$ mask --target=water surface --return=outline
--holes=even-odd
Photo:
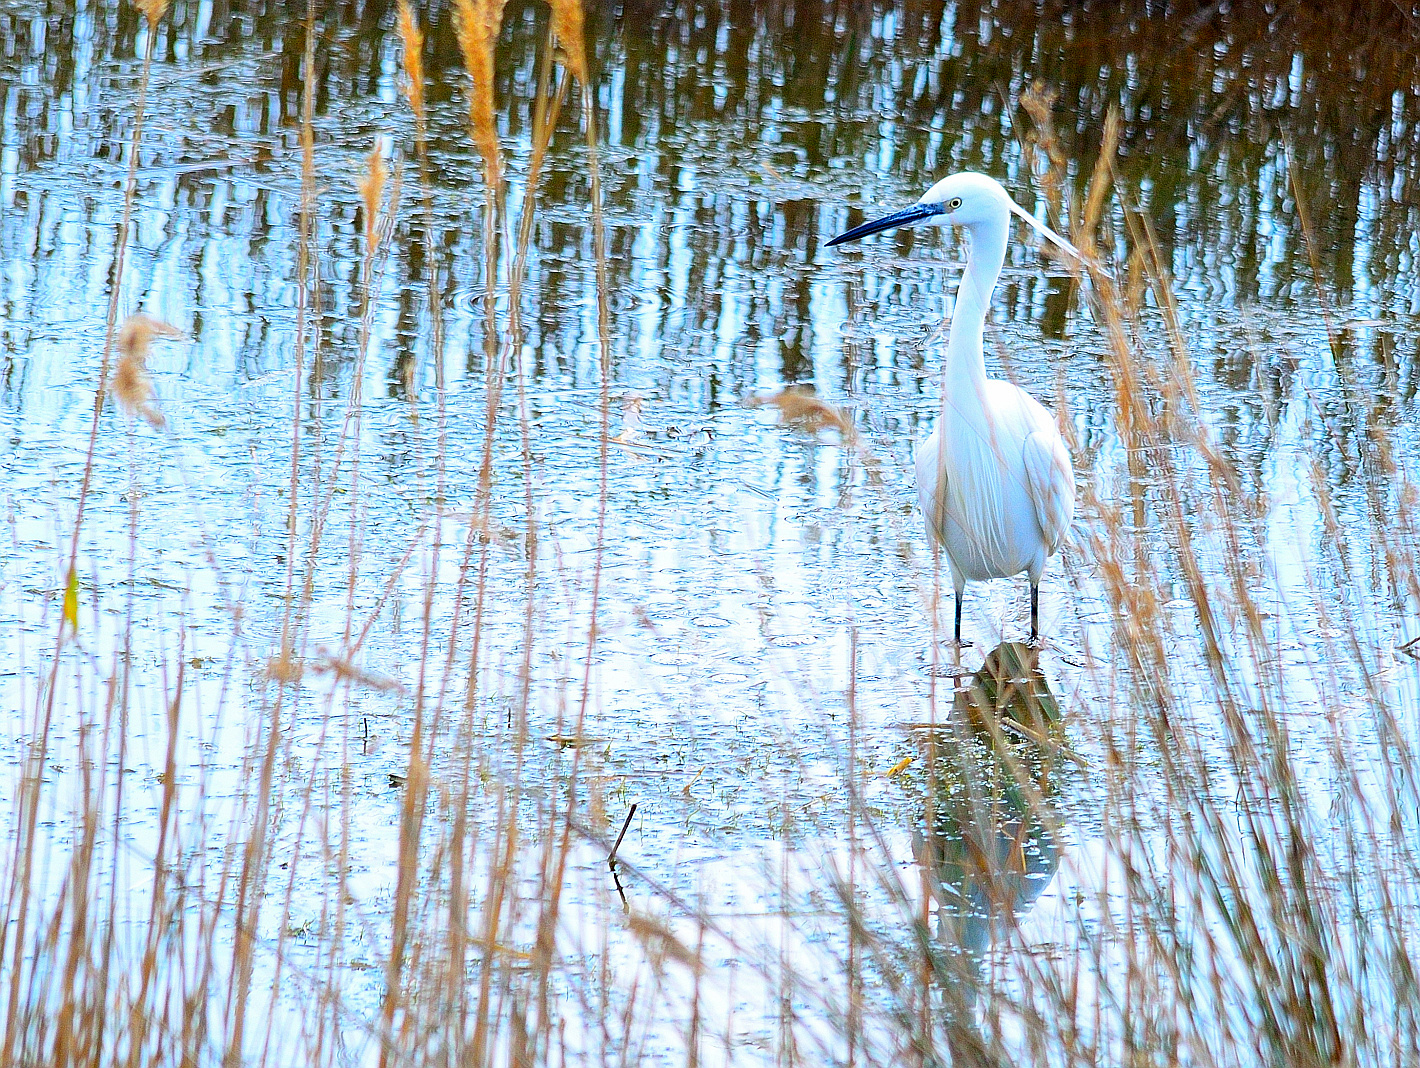
[[[1398,5],[1356,28],[1293,7],[1274,17],[1123,6],[1082,14],[1023,4],[607,6],[586,15],[607,248],[605,289],[598,290],[589,155],[574,87],[539,177],[520,304],[523,348],[505,347],[550,14],[535,3],[507,7],[495,49],[495,120],[508,171],[489,233],[482,160],[467,130],[466,79],[449,10],[425,8],[432,178],[421,181],[391,5],[334,5],[315,21],[313,273],[300,275],[300,133],[306,29],[286,6],[178,1],[158,29],[120,306],[178,323],[191,340],[156,344],[150,363],[168,432],[102,411],[78,556],[79,620],[51,707],[47,690],[100,364],[146,25],[129,6],[20,3],[0,14],[0,387],[7,550],[0,573],[0,688],[14,712],[0,742],[13,781],[48,719],[56,748],[42,809],[55,849],[39,897],[58,887],[85,759],[110,760],[130,781],[121,879],[148,887],[172,687],[190,694],[182,730],[190,873],[246,810],[273,710],[284,716],[273,839],[311,879],[273,870],[261,968],[285,952],[318,963],[331,851],[345,850],[362,921],[344,933],[350,1012],[374,1019],[415,705],[448,710],[433,744],[437,798],[470,752],[481,776],[548,814],[578,760],[581,825],[609,838],[638,803],[622,852],[639,907],[691,900],[728,925],[821,906],[810,873],[848,837],[848,757],[863,776],[861,807],[904,872],[931,821],[912,776],[886,774],[916,750],[912,726],[946,718],[956,683],[938,671],[932,605],[940,586],[916,511],[909,452],[940,408],[939,334],[965,250],[951,233],[916,231],[831,251],[823,241],[959,169],[985,170],[1061,229],[1078,215],[1110,105],[1121,109],[1117,197],[1105,214],[1104,249],[1122,265],[1134,249],[1123,206],[1148,216],[1175,288],[1203,425],[1247,519],[1241,548],[1206,510],[1184,518],[1200,568],[1220,588],[1240,565],[1267,614],[1265,663],[1289,697],[1307,802],[1328,810],[1334,724],[1381,687],[1413,738],[1416,667],[1389,651],[1416,633],[1416,592],[1396,580],[1384,532],[1413,473],[1418,349],[1415,21]],[[1129,534],[1163,589],[1177,692],[1199,696],[1198,746],[1224,746],[1163,488],[1129,467],[1107,339],[1071,273],[1016,234],[987,332],[988,367],[1064,412],[1084,494],[1074,539],[1043,587],[1044,672],[1058,694],[1081,769],[1050,800],[1061,855],[1018,906],[1021,945],[1047,952],[1098,921],[1082,901],[1102,885],[1104,760],[1139,700],[1105,534],[1138,495],[1151,508]],[[1023,582],[973,586],[964,672],[1027,625]],[[395,223],[366,286],[360,178],[372,147],[400,169]],[[593,926],[620,914],[599,845],[575,852],[568,897]],[[854,434],[785,425],[761,398],[797,383],[848,412]],[[744,991],[724,1056],[764,1055],[776,1018]],[[1019,102],[1036,81],[1049,93],[1066,183],[1052,186],[1040,134]],[[123,737],[91,752],[107,679],[132,686]],[[600,533],[602,380],[598,301],[609,312],[606,528]],[[1164,323],[1146,307],[1144,348],[1169,380]],[[271,670],[295,636],[307,669],[298,684]],[[429,281],[442,293],[443,349],[434,353]],[[492,516],[478,520],[487,434]],[[577,949],[633,964],[579,929]],[[1205,488],[1209,470],[1183,449],[1180,470]],[[526,911],[507,930],[524,952],[534,939]],[[1348,727],[1366,747],[1379,729],[1360,714]],[[599,632],[587,641],[594,583]]]

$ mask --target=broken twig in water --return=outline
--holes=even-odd
[[[609,870],[613,876],[614,885],[623,905],[624,910],[629,912],[629,905],[622,885],[620,881],[616,863],[616,855],[638,807],[638,803],[633,802],[624,821],[623,826],[608,856],[608,864]]]
[[[609,855],[608,862],[614,872],[615,859],[617,852],[629,828],[630,823],[638,807],[638,803],[633,803],[624,821],[623,826]]]

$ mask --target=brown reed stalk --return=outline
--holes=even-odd
[[[573,736],[581,739],[585,727],[598,632],[599,609],[609,497],[609,475],[612,365],[607,252],[593,87],[589,81],[585,45],[578,32],[582,24],[581,0],[553,0],[555,33],[559,27],[570,36],[561,38],[570,70],[585,75],[580,82],[583,124],[588,156],[597,303],[600,420],[599,435],[598,513],[594,551],[585,659]],[[549,997],[556,928],[559,919],[567,859],[570,852],[583,747],[575,747],[566,787],[565,815],[543,906],[539,915],[532,963],[537,977],[537,1032],[530,1036],[534,1051],[545,1045],[550,1023]]]
[[[136,600],[140,489],[133,428],[130,422],[127,435],[129,467],[127,581],[121,667],[116,664],[115,676],[121,679],[116,700],[110,702],[106,711],[101,746],[105,753],[110,751],[110,737],[115,728],[113,712],[117,704],[118,768],[127,766],[130,704],[132,695],[132,648]],[[143,365],[149,336],[165,328],[173,334],[180,333],[146,317],[130,316],[120,332],[121,359],[115,378],[116,391],[122,399],[126,390],[132,391],[120,403],[134,403],[156,429],[164,424]],[[120,773],[116,778],[109,854],[112,859],[109,873],[107,930],[111,935],[117,931],[118,888],[120,845],[125,815],[124,799],[125,777]],[[103,938],[96,1002],[105,1008],[109,1000],[109,983],[114,950],[114,937]],[[132,1003],[138,1011],[129,1038],[133,1048],[141,1048],[146,1029],[146,1007],[141,996]],[[103,1057],[103,1037],[107,1013],[101,1013],[89,1056]],[[160,872],[164,860],[160,849],[154,865]],[[155,884],[154,903],[161,903],[162,891]],[[105,775],[101,775],[100,797],[106,789]],[[150,17],[150,32],[157,18]]]
[[[561,80],[555,96],[548,98],[547,87],[551,77],[551,40],[543,50],[534,116],[534,141],[521,214],[514,263],[509,282],[508,345],[518,361],[517,397],[524,472],[524,502],[526,517],[524,635],[520,681],[517,755],[511,796],[516,799],[522,764],[522,746],[532,685],[532,657],[536,642],[534,623],[537,556],[537,527],[533,488],[533,468],[522,319],[522,290],[543,163],[567,86],[567,78]],[[494,970],[491,950],[496,940],[512,875],[517,841],[516,803],[502,816],[504,799],[510,796],[506,790],[500,793],[498,826],[504,838],[501,861],[490,873],[490,889],[485,901],[484,961],[480,976],[477,1017],[472,1038],[474,1060],[483,1058],[493,1024],[489,1012]],[[460,982],[461,972],[450,968],[450,982]],[[453,894],[453,904],[462,907],[462,891]],[[459,844],[454,855],[463,855]],[[461,919],[455,924],[461,932]]]
[[[295,593],[295,575],[300,491],[301,432],[309,285],[311,275],[316,183],[314,156],[315,34],[315,0],[307,0],[304,24],[303,76],[301,135],[301,195],[297,249],[297,301],[291,455],[288,496],[285,591],[280,657],[287,662],[292,661],[300,619]],[[267,728],[259,771],[253,827],[245,842],[237,874],[235,944],[229,980],[227,1015],[231,1022],[226,1038],[225,1068],[237,1068],[242,1058],[249,996],[263,892],[259,884],[264,882],[277,755],[282,741],[285,687],[279,685]]]
[[[409,938],[409,923],[414,891],[418,884],[420,846],[428,787],[428,755],[426,751],[426,716],[424,674],[428,659],[432,577],[424,601],[424,616],[420,682],[415,693],[414,714],[400,826],[394,910],[391,922],[391,949],[386,965],[386,991],[382,1011],[384,1035],[382,1058],[400,1046],[394,1031],[395,1012],[403,994],[403,974]],[[373,296],[375,258],[392,228],[396,209],[396,189],[382,228],[378,222],[385,181],[384,160],[377,147],[372,153],[360,187],[366,214],[366,256],[362,271],[365,281],[364,311],[359,339],[361,357],[357,362],[356,381],[363,375],[364,352],[368,349],[374,304]],[[353,624],[356,548],[352,540],[359,535],[352,523],[351,572],[348,587],[346,645],[351,641]],[[359,440],[363,433],[358,407],[352,403],[355,419],[351,471],[352,496],[358,492]],[[359,397],[358,387],[354,391],[356,401]]]
[[[469,527],[460,565],[446,671],[450,670],[461,625],[464,592],[480,529],[490,529],[494,435],[498,420],[505,369],[503,348],[498,344],[496,316],[496,285],[500,230],[498,207],[502,198],[502,156],[497,137],[493,103],[493,47],[502,20],[503,0],[455,0],[454,19],[457,39],[468,75],[468,119],[470,135],[482,158],[484,183],[483,237],[484,247],[483,344],[485,362],[486,417],[474,521]],[[497,935],[511,878],[513,852],[516,841],[516,804],[505,810],[506,794],[500,791],[496,824],[504,838],[504,854],[490,866],[483,910],[482,962],[470,1053],[473,1063],[483,1064],[496,1026],[491,1015],[491,986],[496,966]],[[469,674],[463,704],[465,712],[464,732],[470,736],[478,694],[487,594],[489,553],[480,552],[476,567]],[[461,868],[473,845],[467,824],[466,803],[473,786],[472,744],[467,745],[457,795],[466,800],[456,809],[452,863]],[[463,890],[451,903],[450,975],[463,975],[467,951],[462,918],[451,914],[464,906]]]

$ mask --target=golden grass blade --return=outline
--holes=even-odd
[[[1102,145],[1093,170],[1081,219],[1077,240],[1082,238],[1089,241],[1093,249],[1096,229],[1101,219],[1111,185],[1111,163],[1117,151],[1121,124],[1120,112],[1117,106],[1112,105],[1107,112],[1102,139]]]
[[[388,171],[378,142],[367,156],[365,171],[357,178],[356,184],[361,196],[364,212],[364,230],[367,253],[375,248],[380,217],[380,210]]]
[[[1034,82],[1021,94],[1020,104],[1033,122],[1033,138],[1028,135],[1045,155],[1045,166],[1038,178],[1048,202],[1058,218],[1063,206],[1064,177],[1068,169],[1068,159],[1054,128],[1052,110],[1058,96],[1056,91],[1048,88],[1041,82]]]
[[[68,572],[65,585],[62,607],[62,614],[63,622],[69,627],[71,635],[78,632],[78,601],[79,585],[76,571],[71,567]]]

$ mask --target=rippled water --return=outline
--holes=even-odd
[[[1065,213],[1077,212],[1111,102],[1122,108],[1119,197],[1148,216],[1174,279],[1205,421],[1242,494],[1265,502],[1247,546],[1282,670],[1302,712],[1333,707],[1323,648],[1360,619],[1366,648],[1396,646],[1416,631],[1414,595],[1383,580],[1382,546],[1361,540],[1335,565],[1333,529],[1369,529],[1415,455],[1420,293],[1415,51],[1402,9],[1336,48],[1330,17],[1292,10],[1268,26],[1240,15],[1063,14],[1020,4],[654,6],[631,3],[588,13],[607,242],[611,429],[606,528],[598,555],[601,396],[589,156],[576,105],[563,109],[538,189],[521,303],[526,345],[510,359],[492,439],[492,527],[473,539],[491,373],[484,324],[506,327],[548,14],[540,5],[509,6],[496,48],[495,113],[508,168],[496,236],[485,232],[482,164],[467,131],[463,73],[449,10],[427,8],[433,235],[427,230],[391,5],[336,5],[316,20],[314,327],[298,345],[302,23],[281,5],[178,1],[159,30],[119,313],[143,309],[187,330],[187,342],[156,342],[150,364],[168,432],[103,411],[78,559],[79,624],[57,695],[46,692],[101,357],[145,26],[129,6],[17,3],[0,10],[0,423],[7,550],[0,565],[0,691],[14,712],[0,742],[12,778],[50,715],[61,744],[45,813],[61,857],[86,725],[125,655],[134,696],[123,768],[158,804],[166,701],[181,662],[199,715],[183,729],[213,828],[252,786],[260,728],[279,701],[264,668],[290,634],[289,585],[310,586],[297,626],[310,659],[349,657],[375,686],[310,675],[293,692],[279,778],[355,775],[353,867],[372,916],[390,897],[404,770],[425,640],[441,645],[475,597],[454,598],[466,543],[488,593],[469,723],[439,740],[436,766],[451,775],[471,745],[485,774],[556,796],[575,751],[591,784],[587,824],[614,833],[631,802],[639,806],[623,849],[633,899],[656,900],[640,876],[730,914],[779,908],[757,876],[781,863],[772,848],[838,840],[849,735],[901,865],[923,856],[922,783],[887,772],[919,744],[910,727],[943,714],[954,682],[933,673],[932,570],[909,473],[910,446],[939,408],[938,324],[948,312],[963,250],[951,234],[917,231],[838,251],[823,241],[960,168],[991,172],[1023,203],[1060,222],[1020,96],[1037,78],[1050,88],[1068,174]],[[1044,666],[1084,756],[1055,799],[1071,864],[1037,864],[1041,941],[1058,938],[1098,841],[1100,723],[1130,715],[1089,506],[1065,560],[1052,563],[1043,591]],[[1106,341],[1069,275],[1015,240],[987,333],[988,368],[1068,412],[1082,484],[1126,510],[1129,480]],[[377,269],[370,337],[362,352],[364,216],[356,183],[374,147],[401,169],[396,223]],[[969,673],[989,648],[1026,630],[1024,583],[990,583],[968,591]],[[848,411],[857,438],[781,424],[775,406],[744,403],[797,382]],[[587,847],[568,891],[593,914],[615,909],[599,849]],[[293,810],[273,832],[291,854],[317,866],[333,832]],[[432,275],[444,293],[444,462],[439,464],[440,387],[426,287]],[[1235,547],[1203,521],[1194,547],[1207,574],[1221,577]],[[158,816],[138,808],[125,871],[139,884]],[[1366,460],[1374,426],[1388,430],[1399,466],[1381,489]],[[585,736],[578,750],[512,744],[524,681],[533,739]],[[1413,727],[1416,678],[1403,660],[1387,682]],[[1167,561],[1183,635],[1193,633],[1181,567]],[[319,889],[300,888],[290,927],[318,916]],[[1325,721],[1297,724],[1324,774]],[[382,972],[351,981],[352,1004],[374,1005]],[[1172,560],[1163,531],[1137,529],[1141,552]],[[464,690],[474,649],[455,640],[453,686]],[[589,603],[599,557],[598,633],[587,668]],[[1181,655],[1179,686],[1206,688],[1201,661]],[[288,560],[287,514],[294,470],[299,559]],[[1117,203],[1110,226],[1121,262],[1134,246]],[[525,393],[530,455],[521,440],[518,382]],[[1315,232],[1304,241],[1298,191]]]

